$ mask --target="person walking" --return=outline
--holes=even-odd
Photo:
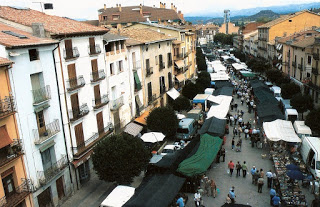
[[[210,183],[211,181],[210,180],[207,176],[205,179],[205,186],[204,195],[205,193],[208,197],[209,195],[210,191],[209,193]]]
[[[280,198],[278,194],[277,194],[272,198],[273,206],[275,207],[279,207],[280,205]]]
[[[259,177],[257,182],[258,184],[258,193],[262,193],[262,188],[264,184],[264,178],[260,176],[260,179]]]
[[[225,162],[225,148],[223,146],[221,149],[221,155],[223,159],[223,162]]]
[[[231,201],[232,203],[229,193],[226,198],[226,204],[231,204]]]
[[[231,159],[229,163],[228,162],[228,166],[230,173],[230,177],[232,177],[233,172],[234,168],[234,164]]]
[[[254,184],[257,185],[258,181],[260,175],[259,170],[256,170],[255,174],[254,175]]]
[[[263,170],[264,169],[260,169],[260,173],[259,177],[260,177],[264,178],[264,174],[265,174]]]
[[[240,176],[240,172],[242,167],[241,166],[240,162],[238,161],[236,165],[236,171],[237,169],[236,176],[236,177]]]
[[[183,197],[179,194],[178,193],[178,198],[176,202],[176,205],[179,207],[184,207],[185,206]]]
[[[217,187],[215,182],[212,178],[210,184],[211,191],[211,195],[215,198],[217,193]]]
[[[233,132],[233,136],[237,135],[238,131],[236,127],[234,127]]]
[[[266,173],[267,181],[268,188],[271,188],[272,183],[272,179],[273,175],[271,170],[270,170]]]
[[[256,171],[256,169],[254,165],[253,167],[250,172],[251,172],[252,178],[252,184],[254,184],[254,178]]]
[[[241,167],[242,167],[243,178],[245,178],[247,173],[247,168],[246,161],[244,161]]]
[[[236,196],[234,192],[234,189],[231,189],[229,192],[229,196],[231,200],[231,203],[234,204],[235,202],[235,198]]]
[[[234,118],[231,114],[230,119],[230,126],[233,126],[234,120]]]
[[[235,144],[235,137],[233,137],[232,140],[232,150],[234,150]]]
[[[276,194],[276,190],[272,188],[271,188],[269,192],[270,198],[270,205],[274,205],[273,204],[272,200],[273,198]]]
[[[200,207],[201,201],[201,196],[199,191],[197,191],[194,195],[195,206],[198,207]]]

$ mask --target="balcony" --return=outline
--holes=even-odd
[[[67,82],[67,91],[70,91],[68,92],[75,90],[84,86],[85,85],[85,81],[82,75],[80,76],[68,79],[66,82]]]
[[[107,94],[103,95],[103,96],[93,99],[93,107],[94,109],[98,109],[108,104],[109,103],[109,99]]]
[[[14,189],[13,193],[9,196],[5,196],[0,199],[0,206],[2,207],[6,207],[19,206],[17,205],[23,201],[34,189],[31,180],[23,178],[21,180],[21,184]]]
[[[297,67],[296,62],[292,61],[292,65],[295,69]]]
[[[99,44],[94,44],[96,45],[89,45],[88,47],[89,51],[89,55],[97,55],[101,53],[101,49]]]
[[[159,70],[161,70],[165,68],[165,66],[164,62],[160,62],[159,65]]]
[[[139,69],[141,68],[141,62],[139,61],[134,62],[132,64],[132,68],[133,72],[135,72]]]
[[[97,82],[101,80],[105,79],[106,76],[104,71],[103,69],[101,70],[91,72],[91,82]]]
[[[319,60],[319,53],[313,53],[313,57],[315,60]]]
[[[55,163],[51,165],[48,169],[44,169],[44,171],[38,171],[37,174],[38,179],[39,177],[39,182],[41,186],[43,186],[50,182],[52,178],[53,178],[58,174],[66,167],[68,166],[68,159],[66,155],[65,154],[62,158]]]
[[[69,112],[69,117],[71,122],[75,121],[83,117],[89,113],[89,109],[86,103],[84,104],[83,104],[79,107],[71,109]]]
[[[33,129],[34,139],[34,143],[37,145],[41,144],[53,137],[58,133],[60,132],[60,128],[59,121],[60,120],[56,119],[54,121],[50,123],[45,126],[43,132],[41,132],[37,129]]]
[[[148,104],[150,104],[156,100],[156,94],[152,94],[154,95],[148,97]]]
[[[113,127],[112,123],[109,122],[105,128],[104,127],[103,131],[95,133],[88,139],[86,140],[82,143],[78,145],[76,146],[78,147],[72,147],[72,151],[74,155],[78,154],[78,155],[85,151],[89,148],[93,146],[106,135],[112,132],[113,131]]]
[[[150,68],[146,68],[146,77],[148,77],[153,74],[153,67],[148,67]]]
[[[313,67],[312,70],[312,74],[317,75],[319,75],[318,69]]]
[[[302,70],[302,64],[298,64],[298,69]]]
[[[3,118],[4,118],[14,113],[15,111],[15,106],[14,97],[10,95],[11,96],[5,96],[5,98],[1,99],[0,100],[0,119]]]
[[[166,91],[166,87],[164,86],[160,86],[160,94],[164,94]]]
[[[70,48],[64,49],[64,59],[67,60],[78,58],[80,55],[77,47],[74,47]]]
[[[123,96],[122,96],[118,98],[110,101],[110,109],[111,111],[115,111],[119,109],[120,107],[124,105],[124,103]]]
[[[173,58],[175,60],[180,60],[184,59],[185,55],[184,53],[178,53],[180,54],[175,54]]]
[[[50,86],[48,85],[39,89],[33,90],[32,89],[33,101],[33,105],[37,105],[41,104],[41,103],[49,100],[50,98],[51,100]]]
[[[9,163],[14,160],[18,157],[23,154],[22,147],[22,140],[18,139],[14,139],[12,143],[9,145],[1,149],[0,150],[0,167],[1,167]]]

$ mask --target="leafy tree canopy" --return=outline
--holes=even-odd
[[[187,83],[182,89],[182,94],[183,96],[189,98],[187,99],[192,100],[198,93],[199,89],[197,85],[191,82]]]
[[[295,95],[294,95],[290,101],[290,105],[298,111],[299,113],[303,113],[307,111],[308,110],[312,110],[314,105],[313,104],[313,100],[311,96],[307,95],[303,95],[300,93]]]
[[[206,63],[204,53],[203,55],[202,51],[200,47],[197,47],[196,52],[196,61],[198,69],[198,70],[202,71],[206,71],[207,69],[207,65]]]
[[[311,131],[315,131],[318,134],[320,134],[320,108],[316,109],[311,111],[310,112],[306,117],[306,122],[305,120],[306,125],[307,125],[313,130]]]
[[[266,73],[267,78],[272,82],[276,82],[278,80],[276,79],[282,78],[282,72],[276,69],[271,69],[273,70],[268,70]]]
[[[130,184],[133,180],[134,177],[139,175],[145,168],[149,162],[151,154],[145,147],[141,140],[130,135],[124,134],[119,135],[114,135],[110,137],[106,138],[101,141],[95,146],[94,151],[92,158],[94,169],[96,170],[100,180],[103,180],[107,182],[116,182],[119,184]]]
[[[290,82],[292,83],[283,84],[281,87],[281,90],[282,98],[286,99],[290,99],[295,95],[299,93],[300,93],[300,87],[294,83]]]
[[[179,96],[176,100],[173,101],[172,106],[175,111],[189,110],[191,108],[191,104],[189,99],[183,96]]]
[[[218,43],[218,42],[224,45],[233,45],[233,37],[236,35],[232,34],[229,34],[219,33],[215,35],[214,38],[214,42]]]
[[[168,137],[174,137],[176,133],[176,131],[178,127],[178,120],[176,115],[174,111],[171,107],[159,107],[155,109],[149,114],[149,115],[147,119],[147,128],[153,131],[161,132]]]

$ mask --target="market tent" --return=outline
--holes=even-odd
[[[207,99],[209,96],[209,94],[197,94],[193,99],[193,103],[205,103]]]
[[[173,88],[168,91],[167,92],[167,93],[173,100],[177,99],[180,95],[180,93],[174,88]]]
[[[293,127],[291,122],[289,121],[287,121],[278,119],[276,120],[271,122],[267,122],[263,123],[263,127],[266,137],[271,141],[278,141],[282,140],[288,142],[301,142],[301,140],[296,134]]]
[[[233,87],[232,81],[231,83],[228,79],[228,81],[224,81],[220,80],[222,81],[216,81],[215,86],[216,90],[217,89],[224,87]]]
[[[225,133],[226,119],[220,119],[213,116],[212,118],[206,119],[203,125],[198,133],[201,134],[209,134],[213,136],[217,136],[222,137]]]
[[[257,124],[260,124],[264,122],[268,122],[273,121],[277,119],[283,119],[285,118],[283,114],[281,112],[277,105],[265,103],[261,103],[257,105],[257,112],[259,119],[259,123]]]
[[[312,132],[309,126],[305,125],[305,122],[303,121],[295,121],[294,123],[294,127],[296,131],[297,134],[301,134],[310,135],[312,134]]]
[[[206,88],[204,92],[206,94],[212,95],[212,93],[213,93],[215,89],[213,88]]]
[[[210,73],[211,81],[225,81],[230,79],[229,75],[227,73],[223,72],[218,72],[220,73]]]
[[[182,187],[186,179],[179,177],[172,174],[158,174],[149,178],[145,178],[138,188],[137,188],[135,193],[128,202],[123,205],[125,207],[143,207],[147,206],[160,207],[168,206],[174,199]]]
[[[212,105],[209,110],[207,114],[207,119],[213,117],[213,116],[220,119],[224,119],[228,113],[230,105],[232,98],[231,96],[221,96],[223,97],[221,103],[217,105]]]
[[[223,100],[224,95],[223,97],[223,95],[216,96],[210,95],[207,100],[209,101],[217,104],[221,104]]]
[[[125,127],[124,132],[131,135],[135,137],[143,130],[143,126],[140,125],[133,122],[130,123]]]
[[[247,71],[240,71],[241,75],[245,77],[255,77],[256,75],[257,74]]]
[[[262,81],[258,80],[252,80],[251,79],[250,84],[253,89],[261,87],[268,88]]]
[[[200,145],[196,153],[192,156],[180,163],[180,164],[177,170],[179,172],[186,176],[190,177],[201,174],[206,172],[209,167],[215,159],[220,149],[222,144],[222,140],[218,137],[214,137],[208,134],[202,134],[201,137],[200,141]]]
[[[221,87],[223,88],[216,89],[213,94],[214,95],[216,96],[219,95],[232,96],[233,92],[233,89],[235,88],[231,87]]]
[[[235,70],[242,70],[247,68],[248,67],[244,64],[238,63],[233,63],[232,65]]]

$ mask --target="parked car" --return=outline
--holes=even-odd
[[[320,153],[319,155],[320,147],[320,139],[316,137],[305,137],[303,140],[300,151],[301,154],[304,162],[306,163],[307,167],[310,171],[313,174],[314,178],[319,179],[320,175]]]

